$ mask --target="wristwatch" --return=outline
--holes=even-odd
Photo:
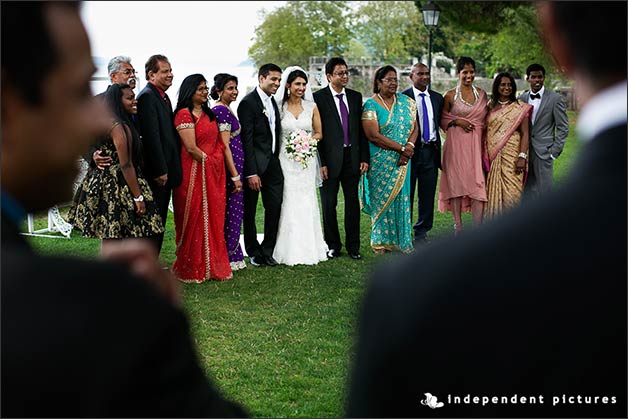
[[[518,156],[520,158],[527,159],[528,156],[527,155],[525,152],[520,152]]]
[[[136,202],[143,202],[144,200],[144,198],[142,194],[140,194],[136,199],[134,196],[133,200]]]

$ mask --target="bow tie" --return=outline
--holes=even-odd
[[[540,99],[541,97],[541,95],[539,94],[530,94],[530,99]]]

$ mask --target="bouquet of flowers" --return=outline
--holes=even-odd
[[[288,157],[297,162],[300,162],[303,168],[307,168],[310,161],[316,154],[318,140],[314,139],[308,131],[300,129],[296,129],[288,135],[285,147]]]

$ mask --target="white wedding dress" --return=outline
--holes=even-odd
[[[327,254],[328,248],[323,237],[317,194],[317,171],[319,167],[316,156],[310,159],[307,168],[303,168],[301,163],[293,160],[288,156],[285,150],[285,139],[296,129],[303,129],[313,133],[312,119],[315,102],[303,100],[302,105],[304,110],[297,118],[285,108],[280,111],[282,134],[279,158],[284,178],[283,199],[276,243],[273,254],[274,259],[279,263],[292,266],[300,264],[311,265],[327,260]]]

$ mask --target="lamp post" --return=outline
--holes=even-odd
[[[432,37],[433,29],[437,27],[440,11],[438,7],[430,0],[426,4],[422,9],[423,21],[429,32],[428,60],[428,69],[431,75],[431,65]]]

